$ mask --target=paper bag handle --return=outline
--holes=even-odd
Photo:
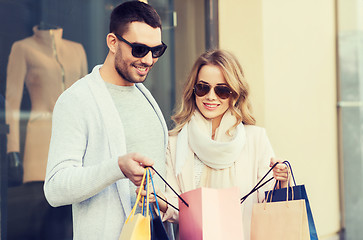
[[[152,167],[154,166],[146,166],[144,167],[148,167],[152,169],[153,169],[153,171],[157,173],[157,174],[164,182],[178,197],[188,208],[189,206],[189,204],[176,192],[164,178],[155,170],[156,169]],[[159,197],[161,199],[167,203],[172,206],[172,205],[168,203],[168,202],[163,199]],[[175,208],[174,205],[173,207]]]
[[[267,183],[273,179],[273,177],[267,180],[263,183],[262,182],[268,175],[277,164],[279,164],[279,162],[276,162],[269,170],[261,179],[256,185],[250,192],[240,199],[241,203],[240,201],[241,205],[246,199],[246,198],[259,189]],[[294,175],[292,169],[290,162],[286,160],[282,163],[286,164],[289,169],[290,169],[291,175],[295,185],[296,187],[296,183]],[[287,182],[290,183],[290,181]],[[277,185],[277,182],[276,183]]]
[[[150,179],[147,171],[148,171],[146,168],[146,183],[144,187],[145,190],[146,188],[146,195],[143,199],[142,206],[142,212],[144,216],[148,216],[149,214],[149,203],[150,187]],[[145,215],[144,208],[146,208],[146,213]],[[146,206],[145,203],[145,198],[146,200]]]
[[[249,196],[253,193],[259,189],[267,183],[273,179],[273,177],[271,177],[271,178],[267,180],[263,183],[262,182],[268,175],[272,170],[279,162],[276,162],[269,170],[261,179],[256,185],[250,192],[240,199],[241,203],[240,201],[241,205],[247,198]]]
[[[148,167],[148,173],[147,173],[151,180],[153,191],[155,194],[155,189],[153,180],[150,169]],[[159,205],[157,200],[157,196],[158,195],[154,194],[155,196],[156,204],[159,216],[160,216],[160,212]],[[152,216],[153,218],[153,215]]]
[[[125,224],[131,219],[132,219],[135,213],[137,205],[141,198],[141,194],[142,188],[140,187],[139,190],[138,194],[136,198],[136,201],[128,217],[125,222]],[[146,172],[146,168],[144,172],[144,173],[140,186],[141,186],[143,186],[145,181]]]
[[[285,161],[282,163],[285,163],[288,167],[290,170],[293,181],[295,186],[297,185],[295,179],[291,165],[289,161]],[[289,181],[288,183],[290,183]]]
[[[291,166],[288,162],[289,161],[284,161],[284,164],[287,166],[288,170],[288,177],[287,181],[288,183],[286,197],[286,201],[288,201],[289,192],[290,184],[290,179],[292,175]],[[272,201],[272,196],[274,191],[276,190],[277,184],[278,182],[282,183],[280,181],[276,180],[275,179],[275,183],[273,189],[269,191],[268,195],[267,193],[267,198],[266,202]],[[292,200],[294,200],[294,194],[293,187],[291,187],[292,196]]]

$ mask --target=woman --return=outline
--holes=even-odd
[[[260,127],[254,126],[255,120],[251,112],[248,86],[241,67],[237,60],[231,53],[221,50],[214,50],[203,54],[196,60],[186,84],[179,109],[172,118],[175,123],[174,129],[170,131],[169,144],[167,155],[167,181],[177,192],[182,193],[201,187],[220,188],[227,188],[235,186],[240,188],[241,197],[248,193],[266,173],[273,164],[279,160],[274,158],[273,150],[264,129]],[[251,195],[241,204],[243,219],[243,228],[245,239],[249,239],[252,210],[253,204],[264,200],[264,191],[272,186],[265,186],[256,194]],[[161,201],[158,201],[164,214],[163,219],[178,223],[178,212]],[[285,164],[278,164],[274,169],[274,178],[286,183],[287,177],[287,170]],[[167,189],[166,196],[168,201],[177,205],[177,199],[174,193]]]

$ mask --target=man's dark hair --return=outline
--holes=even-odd
[[[136,22],[143,22],[154,28],[161,28],[161,21],[160,17],[153,7],[143,2],[137,1],[130,1],[121,4],[114,9],[111,14],[110,25],[110,33],[117,33],[122,36],[127,30],[129,23]]]

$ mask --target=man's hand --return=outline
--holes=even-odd
[[[125,155],[118,158],[118,163],[120,168],[124,175],[128,178],[138,187],[141,183],[142,178],[144,174],[144,166],[151,166],[155,163],[150,159],[137,153],[130,153]]]

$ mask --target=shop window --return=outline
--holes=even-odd
[[[0,104],[0,134],[1,182],[1,239],[72,239],[72,218],[70,205],[54,209],[46,202],[43,191],[43,186],[51,129],[51,120],[53,107],[60,94],[76,81],[90,72],[95,65],[102,64],[108,51],[105,41],[108,31],[109,17],[113,8],[124,1],[120,0],[21,0],[17,1],[7,0],[0,0]],[[163,41],[168,45],[168,49],[148,77],[145,83],[159,103],[166,119],[170,119],[174,105],[175,74],[174,53],[174,0],[155,0],[148,2],[158,11],[163,23]],[[5,117],[11,132],[6,135]],[[4,99],[7,105],[6,113],[4,109]],[[21,165],[23,165],[23,172],[19,171]],[[9,163],[15,166],[8,168]]]

